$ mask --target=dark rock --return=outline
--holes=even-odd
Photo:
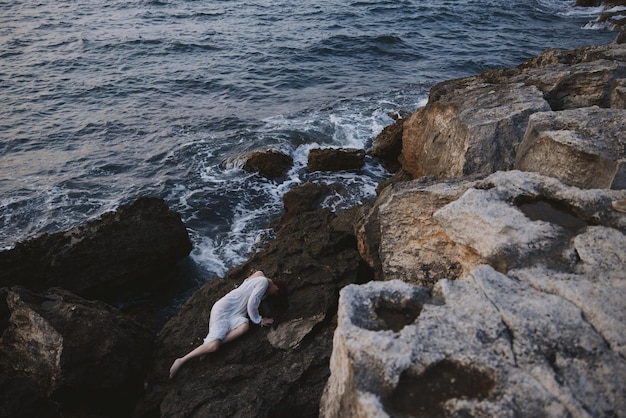
[[[245,157],[245,162],[243,168],[248,171],[257,172],[264,177],[272,179],[273,178],[284,177],[293,164],[293,158],[283,153],[272,150],[268,151],[257,151],[250,154]]]
[[[10,311],[6,302],[8,292],[8,288],[0,288],[0,337],[4,331],[4,330],[8,328],[9,324]]]
[[[127,318],[113,308],[101,302],[88,301],[62,289],[55,288],[42,295],[32,293],[22,288],[15,287],[8,291],[7,303],[11,312],[10,324],[0,339],[0,367],[17,377],[25,377],[36,381],[45,395],[62,405],[62,409],[69,412],[78,410],[111,416],[127,415],[134,403],[142,384],[142,379],[150,358],[154,338],[152,333],[137,323]]]
[[[354,222],[346,219],[337,222],[338,216],[324,209],[302,211],[283,222],[274,241],[244,264],[232,270],[222,279],[212,281],[195,293],[183,306],[179,314],[164,327],[161,333],[152,374],[144,400],[136,412],[136,416],[184,416],[285,417],[290,416],[317,417],[322,390],[329,375],[329,361],[339,290],[348,283],[359,282],[372,278],[358,254],[354,234],[345,231],[344,225]],[[225,346],[205,360],[186,365],[171,383],[166,383],[168,370],[173,360],[200,344],[207,331],[206,326],[211,308],[214,302],[246,278],[251,272],[260,269],[270,278],[280,278],[288,281],[289,297],[289,309],[278,317],[277,332],[269,341],[265,330],[255,326],[243,337]],[[309,324],[303,332],[291,332],[297,323]],[[339,216],[353,216],[356,212],[348,211]]]
[[[389,171],[394,172],[398,170],[400,166],[398,160],[402,150],[402,138],[404,119],[399,119],[394,123],[384,128],[382,132],[377,136],[368,154],[381,160],[385,166]]]
[[[170,211],[163,199],[151,198],[141,198],[129,205],[121,206],[114,212],[106,213],[98,219],[68,231],[44,235],[18,244],[12,249],[0,252],[0,286],[20,285],[37,292],[56,286],[62,287],[82,296],[105,299],[123,289],[133,288],[156,282],[176,263],[188,255],[192,247],[187,231],[178,214]]]
[[[285,213],[290,215],[312,210],[318,209],[326,196],[331,192],[332,188],[328,185],[316,183],[305,183],[301,185],[293,188],[283,195],[283,202]]]
[[[0,368],[0,417],[5,418],[61,418],[60,406],[55,402],[49,399],[38,384],[32,379],[24,377],[9,376]]]
[[[331,148],[319,149],[320,148],[310,150],[308,160],[307,171],[311,172],[316,171],[330,171],[353,170],[359,170],[364,164],[365,153],[363,150],[350,148],[346,149],[337,149]]]
[[[602,0],[576,0],[576,6],[579,7],[595,7],[599,6],[602,2]]]

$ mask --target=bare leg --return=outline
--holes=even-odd
[[[171,380],[178,371],[188,360],[198,357],[203,357],[210,353],[217,351],[222,344],[233,340],[239,337],[249,330],[249,323],[244,323],[228,333],[222,341],[216,340],[210,342],[199,346],[184,356],[175,360],[170,369],[169,376]]]
[[[249,325],[247,322],[240,325],[231,331],[227,334],[222,342],[222,343],[226,343],[231,341],[241,336],[246,333],[249,329]]]

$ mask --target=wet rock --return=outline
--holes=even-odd
[[[528,128],[517,154],[515,165],[516,169],[536,172],[556,178],[567,184],[583,188],[605,188],[622,189],[626,188],[626,111],[614,109],[601,109],[593,107],[555,112],[538,113],[531,116]]]
[[[380,134],[375,139],[371,148],[368,152],[370,156],[380,159],[388,170],[392,172],[396,171],[400,168],[398,159],[402,150],[402,140],[404,119],[399,119],[394,123],[384,128]]]
[[[191,243],[185,226],[178,215],[170,210],[162,199],[152,198],[140,198],[131,204],[121,206],[114,212],[104,214],[100,218],[68,231],[44,235],[18,244],[12,249],[0,252],[0,286],[20,285],[37,292],[56,286],[64,288],[82,296],[106,299],[124,290],[155,283],[180,260],[187,256],[191,250]]]
[[[267,336],[268,340],[273,347],[286,350],[297,348],[301,342],[312,330],[315,326],[323,321],[326,316],[322,313],[312,317],[306,318],[299,318],[280,324],[276,327],[268,332]]]
[[[60,405],[47,397],[45,393],[35,380],[25,377],[9,376],[5,370],[0,369],[0,417],[13,418],[62,418]]]
[[[339,171],[343,170],[352,171],[361,169],[364,164],[365,152],[364,150],[348,148],[344,149],[328,148],[320,149],[310,149],[308,160],[307,171],[311,172],[316,171]]]
[[[289,216],[307,211],[317,210],[320,206],[325,198],[332,192],[332,187],[328,185],[317,183],[312,183],[308,182],[293,188],[283,195],[283,204],[285,213]]]
[[[53,289],[42,295],[32,293],[24,289],[16,287],[8,291],[7,303],[11,312],[10,324],[0,339],[0,365],[9,375],[37,382],[45,398],[58,403],[66,416],[70,416],[77,411],[84,411],[87,416],[101,414],[110,416],[129,413],[142,387],[142,378],[146,370],[152,349],[153,337],[151,332],[104,303],[89,301],[61,289]]]
[[[257,172],[264,177],[272,179],[286,176],[293,163],[293,158],[290,156],[278,151],[272,150],[267,151],[256,151],[244,157],[245,161],[243,168],[248,171]]]
[[[233,269],[223,278],[212,281],[195,293],[183,306],[177,316],[165,325],[159,338],[152,371],[148,377],[146,393],[134,416],[203,416],[274,417],[286,416],[317,417],[322,390],[329,374],[328,364],[332,347],[332,335],[339,291],[344,285],[370,279],[357,251],[355,237],[342,226],[351,222],[338,220],[342,216],[320,208],[300,212],[281,222],[276,239],[247,262]],[[207,324],[211,307],[215,301],[240,283],[252,272],[261,269],[268,277],[288,280],[289,309],[276,316],[277,322],[271,331],[253,325],[245,336],[226,345],[203,361],[195,361],[183,367],[172,382],[167,382],[167,374],[172,361],[200,344],[207,332]]]

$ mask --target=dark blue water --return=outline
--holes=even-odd
[[[316,146],[369,147],[379,130],[392,122],[388,112],[412,111],[424,103],[429,89],[437,81],[470,75],[495,67],[513,66],[549,47],[569,48],[585,44],[606,44],[614,38],[613,33],[582,29],[600,10],[573,8],[574,1],[545,0],[523,1],[343,1],[315,0],[296,2],[275,0],[167,1],[24,0],[0,2],[0,247],[8,247],[28,237],[68,228],[144,195],[162,196],[185,220],[195,245],[192,256],[210,279],[248,257],[268,221],[280,213],[282,193],[305,180],[344,184],[346,192],[328,199],[327,205],[338,209],[374,196],[375,185],[387,173],[372,159],[361,173],[309,174],[304,171],[308,150]],[[292,155],[296,162],[287,179],[273,182],[240,170],[238,156],[252,149],[279,149]]]

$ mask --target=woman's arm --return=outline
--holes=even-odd
[[[256,284],[254,286],[247,303],[247,309],[248,315],[251,321],[256,324],[262,324],[262,318],[259,312],[259,307],[265,293],[269,285],[268,279],[263,276],[256,276],[258,277],[262,277],[262,279],[258,279]]]

